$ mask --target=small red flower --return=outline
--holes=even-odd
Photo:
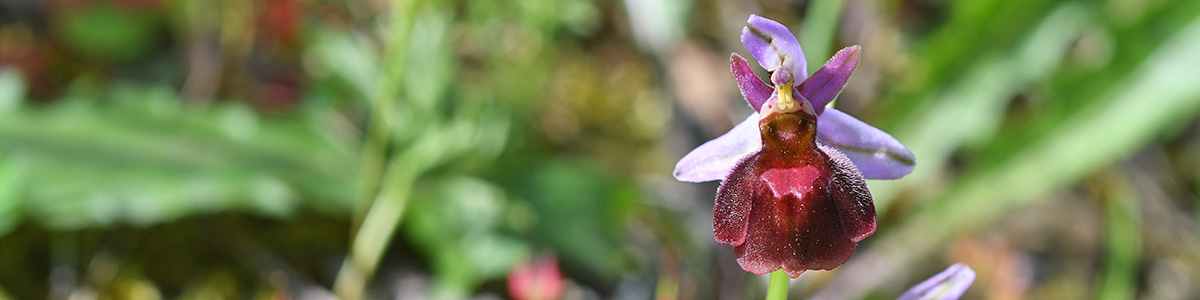
[[[512,298],[518,300],[550,300],[561,299],[566,288],[556,260],[553,255],[544,254],[537,257],[535,261],[518,264],[509,274],[508,283],[509,292]]]

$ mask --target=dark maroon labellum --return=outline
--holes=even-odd
[[[797,278],[806,270],[829,270],[844,264],[853,255],[856,243],[874,232],[876,227],[874,206],[862,176],[851,162],[839,151],[816,142],[816,116],[805,110],[780,111],[765,109],[759,125],[764,148],[740,161],[718,190],[714,214],[714,236],[719,243],[734,246],[738,262],[743,269],[759,275],[782,269],[792,278]]]

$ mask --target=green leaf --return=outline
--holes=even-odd
[[[500,234],[502,214],[506,205],[503,190],[479,179],[463,177],[432,179],[419,183],[411,202],[404,229],[411,243],[432,260],[438,288],[446,293],[467,293],[484,281],[503,277],[520,259],[528,256],[531,251],[528,246],[514,238]]]
[[[886,210],[895,194],[905,187],[927,185],[936,181],[955,150],[964,145],[992,139],[1003,118],[1008,101],[1023,88],[1048,77],[1057,66],[1059,61],[1071,45],[1071,37],[1081,32],[1087,19],[1086,9],[1078,5],[1066,4],[1054,10],[1024,39],[1024,43],[1013,52],[1005,55],[994,54],[978,58],[979,62],[959,80],[945,88],[920,110],[919,116],[892,133],[916,155],[917,167],[912,174],[899,181],[876,181],[868,182],[880,210]]]
[[[124,222],[143,225],[167,221],[194,214],[230,210],[243,210],[270,216],[287,216],[301,206],[328,213],[339,213],[349,210],[354,157],[347,152],[349,140],[327,139],[322,132],[320,113],[303,113],[295,117],[260,118],[246,107],[218,105],[207,111],[187,110],[176,107],[181,101],[169,93],[164,95],[153,88],[114,89],[111,103],[102,104],[90,99],[64,100],[58,104],[17,110],[0,119],[0,151],[11,164],[14,159],[25,165],[18,197],[25,199],[23,213],[53,228],[76,228]]]
[[[613,233],[622,232],[620,215],[625,214],[618,208],[629,207],[621,203],[635,200],[621,197],[618,191],[624,190],[623,184],[584,164],[560,161],[541,164],[528,179],[522,196],[533,204],[538,220],[535,226],[536,242],[551,246],[557,251],[564,262],[579,264],[606,279],[615,279],[624,267],[624,254]]]

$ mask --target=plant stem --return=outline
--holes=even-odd
[[[1117,174],[1104,177],[1107,188],[1104,194],[1107,231],[1107,247],[1106,256],[1100,279],[1102,283],[1097,292],[1097,299],[1130,299],[1135,298],[1137,291],[1136,271],[1140,268],[1138,261],[1141,256],[1141,221],[1139,215],[1140,211],[1137,192],[1125,174]]]
[[[383,50],[381,78],[377,85],[379,89],[372,102],[371,115],[364,144],[359,189],[356,198],[350,251],[334,283],[334,292],[340,299],[355,300],[364,298],[366,289],[401,220],[413,184],[419,173],[415,168],[406,168],[399,162],[405,157],[390,157],[386,147],[392,142],[394,105],[402,87],[411,31],[420,0],[404,0],[392,2],[391,23],[384,33],[388,38]]]
[[[786,273],[782,270],[774,271],[770,276],[766,300],[783,300],[787,299],[788,290],[790,279]]]

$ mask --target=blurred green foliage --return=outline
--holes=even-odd
[[[62,37],[63,41],[76,52],[101,60],[126,61],[145,54],[152,45],[153,34],[160,28],[154,23],[158,20],[147,11],[135,11],[121,10],[112,3],[92,2],[79,9],[66,13],[57,27],[59,32],[54,33]]]
[[[683,184],[669,177],[675,159],[748,115],[725,64],[728,52],[746,53],[736,38],[750,12],[784,22],[804,41],[811,69],[843,45],[862,44],[863,62],[836,104],[840,108],[895,135],[917,155],[918,168],[904,180],[869,182],[879,211],[880,231],[860,244],[857,256],[835,272],[808,272],[794,287],[793,297],[888,298],[957,260],[980,272],[968,298],[1125,298],[1184,299],[1200,295],[1199,256],[1200,120],[1200,2],[1183,0],[773,1],[726,2],[665,0],[331,1],[56,0],[0,2],[0,298],[426,298],[506,297],[506,272],[541,252],[557,255],[572,297],[718,299],[762,297],[763,282],[737,268],[731,249],[711,242],[712,184]]]

